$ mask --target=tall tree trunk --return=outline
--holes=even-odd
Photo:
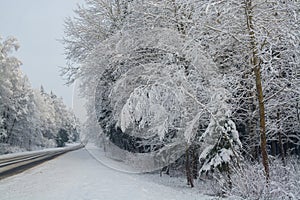
[[[265,174],[267,182],[269,182],[269,164],[267,151],[266,144],[266,131],[265,116],[265,112],[264,99],[262,86],[261,71],[261,62],[258,56],[258,50],[257,41],[255,36],[253,20],[253,11],[252,0],[245,0],[245,11],[247,22],[248,32],[249,30],[250,41],[252,54],[252,58],[251,62],[254,68],[254,72],[256,85],[256,89],[259,107],[260,129],[261,150],[262,158],[262,162],[265,170]]]

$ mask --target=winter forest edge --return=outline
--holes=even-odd
[[[43,89],[42,85],[40,89],[32,89],[27,77],[23,74],[20,68],[21,62],[11,54],[19,48],[16,38],[11,37],[0,41],[0,113],[0,154],[4,154],[22,151],[30,151],[53,147],[60,147],[64,146],[66,142],[74,142],[79,140],[79,122],[71,110],[65,106],[61,98],[59,98],[52,92],[48,93]]]
[[[102,148],[107,139],[124,150],[134,153],[147,153],[177,143],[183,143],[186,147],[183,155],[161,170],[172,176],[186,176],[188,186],[193,187],[200,183],[208,186],[213,195],[232,197],[234,199],[298,199],[300,195],[300,104],[300,0],[280,1],[258,0],[118,0],[85,0],[85,6],[79,6],[75,11],[76,17],[66,19],[63,42],[68,65],[63,70],[63,75],[69,84],[79,79],[81,94],[88,99],[86,107],[89,115],[82,131],[94,142]],[[53,93],[31,89],[27,79],[19,70],[20,61],[10,55],[12,50],[18,47],[15,39],[11,38],[0,42],[0,112],[0,147],[14,146],[28,150],[60,145],[60,136],[66,133],[69,140],[76,141],[79,137],[79,126],[76,118]],[[95,131],[97,126],[101,126],[101,131]]]

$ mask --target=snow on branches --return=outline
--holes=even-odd
[[[74,77],[82,79],[83,93],[91,99],[89,108],[95,107],[98,122],[106,135],[119,141],[133,137],[160,140],[163,144],[166,136],[172,135],[171,141],[181,141],[189,145],[198,146],[201,137],[200,153],[204,163],[202,170],[207,171],[223,166],[236,165],[240,157],[241,147],[249,153],[249,157],[259,158],[258,149],[262,145],[265,169],[267,173],[267,145],[271,144],[276,155],[277,142],[298,144],[299,132],[299,51],[299,1],[290,1],[230,0],[226,1],[212,0],[208,1],[182,0],[156,1],[158,0],[140,1],[136,0],[126,1],[88,0],[88,8],[78,8],[78,18],[68,20],[66,41],[68,59],[79,65]],[[239,134],[244,139],[239,141]]]
[[[31,89],[29,81],[20,68],[21,62],[16,58],[11,56],[12,50],[17,50],[19,46],[15,38],[9,38],[3,41],[0,41],[0,154],[5,153],[9,153],[11,148],[7,148],[10,146],[15,146],[22,149],[31,150],[46,147],[52,147],[56,145],[54,140],[57,136],[60,129],[67,129],[69,136],[76,135],[78,140],[78,125],[72,112],[67,110],[61,99],[56,97],[52,92],[48,94],[42,89],[39,91]]]
[[[230,108],[226,101],[228,97],[225,89],[218,89],[216,88],[213,92],[211,103],[215,105],[211,109],[211,115],[210,122],[206,130],[199,139],[203,150],[199,157],[200,162],[202,165],[200,172],[203,173],[213,172],[218,169],[220,173],[221,172],[229,172],[231,166],[238,166],[241,156],[240,149],[242,148],[242,144],[239,138],[239,135],[234,122],[229,118],[231,117]]]

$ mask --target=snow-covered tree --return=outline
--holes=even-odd
[[[271,121],[266,121],[272,114],[270,111],[269,102],[275,102],[270,100],[279,96],[284,89],[288,85],[287,82],[294,81],[280,78],[274,74],[280,71],[289,74],[289,70],[293,69],[293,73],[297,74],[298,69],[294,68],[299,64],[299,41],[299,19],[299,2],[295,1],[278,1],[242,0],[240,1],[205,1],[197,2],[195,7],[198,18],[198,28],[195,28],[195,38],[200,41],[204,49],[214,60],[218,66],[220,71],[230,77],[227,88],[233,93],[235,97],[232,102],[236,101],[237,106],[233,116],[235,119],[244,121],[244,127],[251,127],[248,131],[249,138],[255,138],[256,132],[260,132],[261,149],[267,179],[268,177],[268,159],[266,145],[266,138],[267,132],[272,125]],[[276,106],[283,105],[278,103]]]
[[[69,82],[80,78],[82,94],[89,99],[88,108],[91,115],[86,125],[95,132],[95,122],[101,126],[99,133],[109,137],[117,146],[132,152],[164,151],[168,144],[179,142],[186,144],[186,160],[189,160],[189,146],[201,140],[199,151],[202,166],[200,171],[204,172],[220,170],[230,172],[239,162],[242,153],[253,160],[259,158],[261,153],[267,181],[269,177],[268,144],[272,147],[274,154],[280,149],[283,155],[288,145],[299,147],[300,110],[299,105],[299,62],[300,54],[299,1],[230,0],[226,1],[212,0],[175,0],[123,1],[87,0],[87,6],[77,8],[77,18],[68,19],[66,23],[66,36],[64,40],[67,58],[70,63],[63,71]]]
[[[52,92],[49,94],[45,92],[41,93],[41,91],[35,90],[35,98],[39,113],[40,125],[40,130],[45,138],[53,142],[59,137],[59,133],[67,134],[69,141],[75,140],[74,141],[79,139],[78,130],[79,132],[79,123],[77,119],[74,115],[72,111],[67,109],[61,98],[59,98]]]
[[[5,137],[2,138],[3,141],[6,142],[8,141],[18,116],[22,113],[22,107],[14,104],[20,102],[13,97],[18,98],[14,90],[20,91],[19,84],[21,76],[20,75],[20,71],[19,67],[21,62],[14,57],[9,55],[13,49],[18,49],[18,45],[15,38],[8,38],[8,39],[0,43],[0,75],[0,94],[1,100],[0,98],[1,105],[0,109],[3,121],[3,127],[5,131]]]
[[[227,95],[225,89],[217,89],[213,92],[214,94],[211,100],[213,104],[216,104],[213,109],[209,125],[204,133],[200,138],[202,144],[201,146],[205,147],[201,154],[199,158],[202,165],[200,171],[202,173],[207,173],[217,171],[222,172],[231,173],[233,168],[238,167],[240,163],[241,158],[241,154],[240,150],[242,146],[236,126],[234,122],[230,119],[231,115],[230,109],[226,101]]]
[[[98,8],[102,1],[96,1],[86,9],[79,9],[85,16],[79,14],[79,18],[67,22],[67,38],[73,38],[74,46],[70,45],[70,41],[65,41],[69,60],[76,62],[76,71],[66,66],[66,74],[71,82],[73,77],[82,79],[83,94],[87,96],[95,107],[97,119],[104,133],[117,142],[125,142],[123,148],[135,148],[126,139],[132,140],[132,136],[137,142],[143,139],[144,143],[158,146],[166,144],[166,140],[173,142],[177,140],[190,145],[200,132],[199,127],[205,127],[209,122],[209,115],[206,106],[210,98],[211,83],[218,81],[215,65],[202,49],[200,45],[190,33],[195,23],[192,19],[194,8],[185,2],[175,1],[157,1],[153,0],[145,2],[133,1],[128,2],[126,15],[114,31],[108,31],[110,27],[116,27],[112,21],[106,21],[105,17],[110,15],[109,6]],[[88,19],[94,17],[99,21],[105,21],[106,32],[105,37],[94,37],[92,29],[97,29],[97,24],[92,20]],[[84,47],[84,57],[76,57],[78,51],[72,47],[77,45],[88,44],[93,43],[90,49]],[[76,23],[76,27],[90,26],[81,32],[85,37],[78,37],[77,33],[72,25]]]
[[[66,58],[68,59],[69,63],[67,67],[63,69],[63,75],[66,76],[69,83],[73,82],[77,78],[81,77],[81,73],[82,73],[80,65],[81,64],[86,61],[87,58],[90,54],[100,43],[108,38],[118,30],[120,29],[122,23],[125,16],[129,13],[130,5],[131,1],[121,0],[114,1],[106,0],[86,0],[86,6],[79,6],[75,11],[78,17],[74,18],[68,18],[65,23],[65,35],[63,42],[65,45]]]
[[[14,146],[20,146],[24,147],[28,149],[30,148],[30,144],[34,139],[31,134],[33,133],[33,123],[32,118],[34,115],[35,110],[35,106],[33,102],[33,93],[30,87],[28,79],[20,73],[20,77],[18,77],[18,81],[14,82],[13,93],[11,98],[11,102],[14,106],[14,110],[10,110],[11,116],[14,116],[12,125],[8,133],[7,143]]]
[[[15,146],[29,150],[38,148],[54,146],[55,145],[54,138],[58,133],[59,129],[63,128],[67,129],[67,133],[77,138],[76,134],[77,127],[74,115],[69,112],[61,100],[53,100],[50,95],[43,91],[42,93],[33,91],[27,78],[21,71],[20,67],[21,63],[17,58],[11,56],[13,49],[17,49],[19,47],[15,38],[9,38],[3,41],[0,41],[0,144],[6,147]]]

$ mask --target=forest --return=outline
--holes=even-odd
[[[20,47],[17,41],[14,37],[10,37],[4,40],[0,39],[0,154],[12,153],[22,151],[29,151],[42,149],[52,147],[60,147],[65,145],[68,141],[73,142],[78,140],[80,131],[79,122],[72,111],[66,107],[62,99],[58,97],[52,92],[48,93],[44,90],[43,86],[39,89],[32,88],[28,79],[22,72],[20,67],[22,63],[12,54]]]
[[[193,187],[195,180],[204,180],[213,182],[214,192],[220,195],[233,195],[245,198],[250,197],[254,199],[296,199],[299,194],[300,116],[299,94],[300,90],[300,5],[298,0],[285,1],[257,0],[129,0],[86,0],[84,5],[75,10],[76,17],[66,19],[64,43],[66,55],[69,62],[63,73],[70,83],[80,79],[82,95],[88,98],[87,108],[91,114],[86,124],[86,129],[95,130],[95,124],[100,125],[100,131],[90,131],[96,141],[105,138],[123,150],[135,153],[147,153],[162,150],[179,143],[185,146],[183,154],[162,168],[169,172],[180,171],[186,175],[188,184]]]

